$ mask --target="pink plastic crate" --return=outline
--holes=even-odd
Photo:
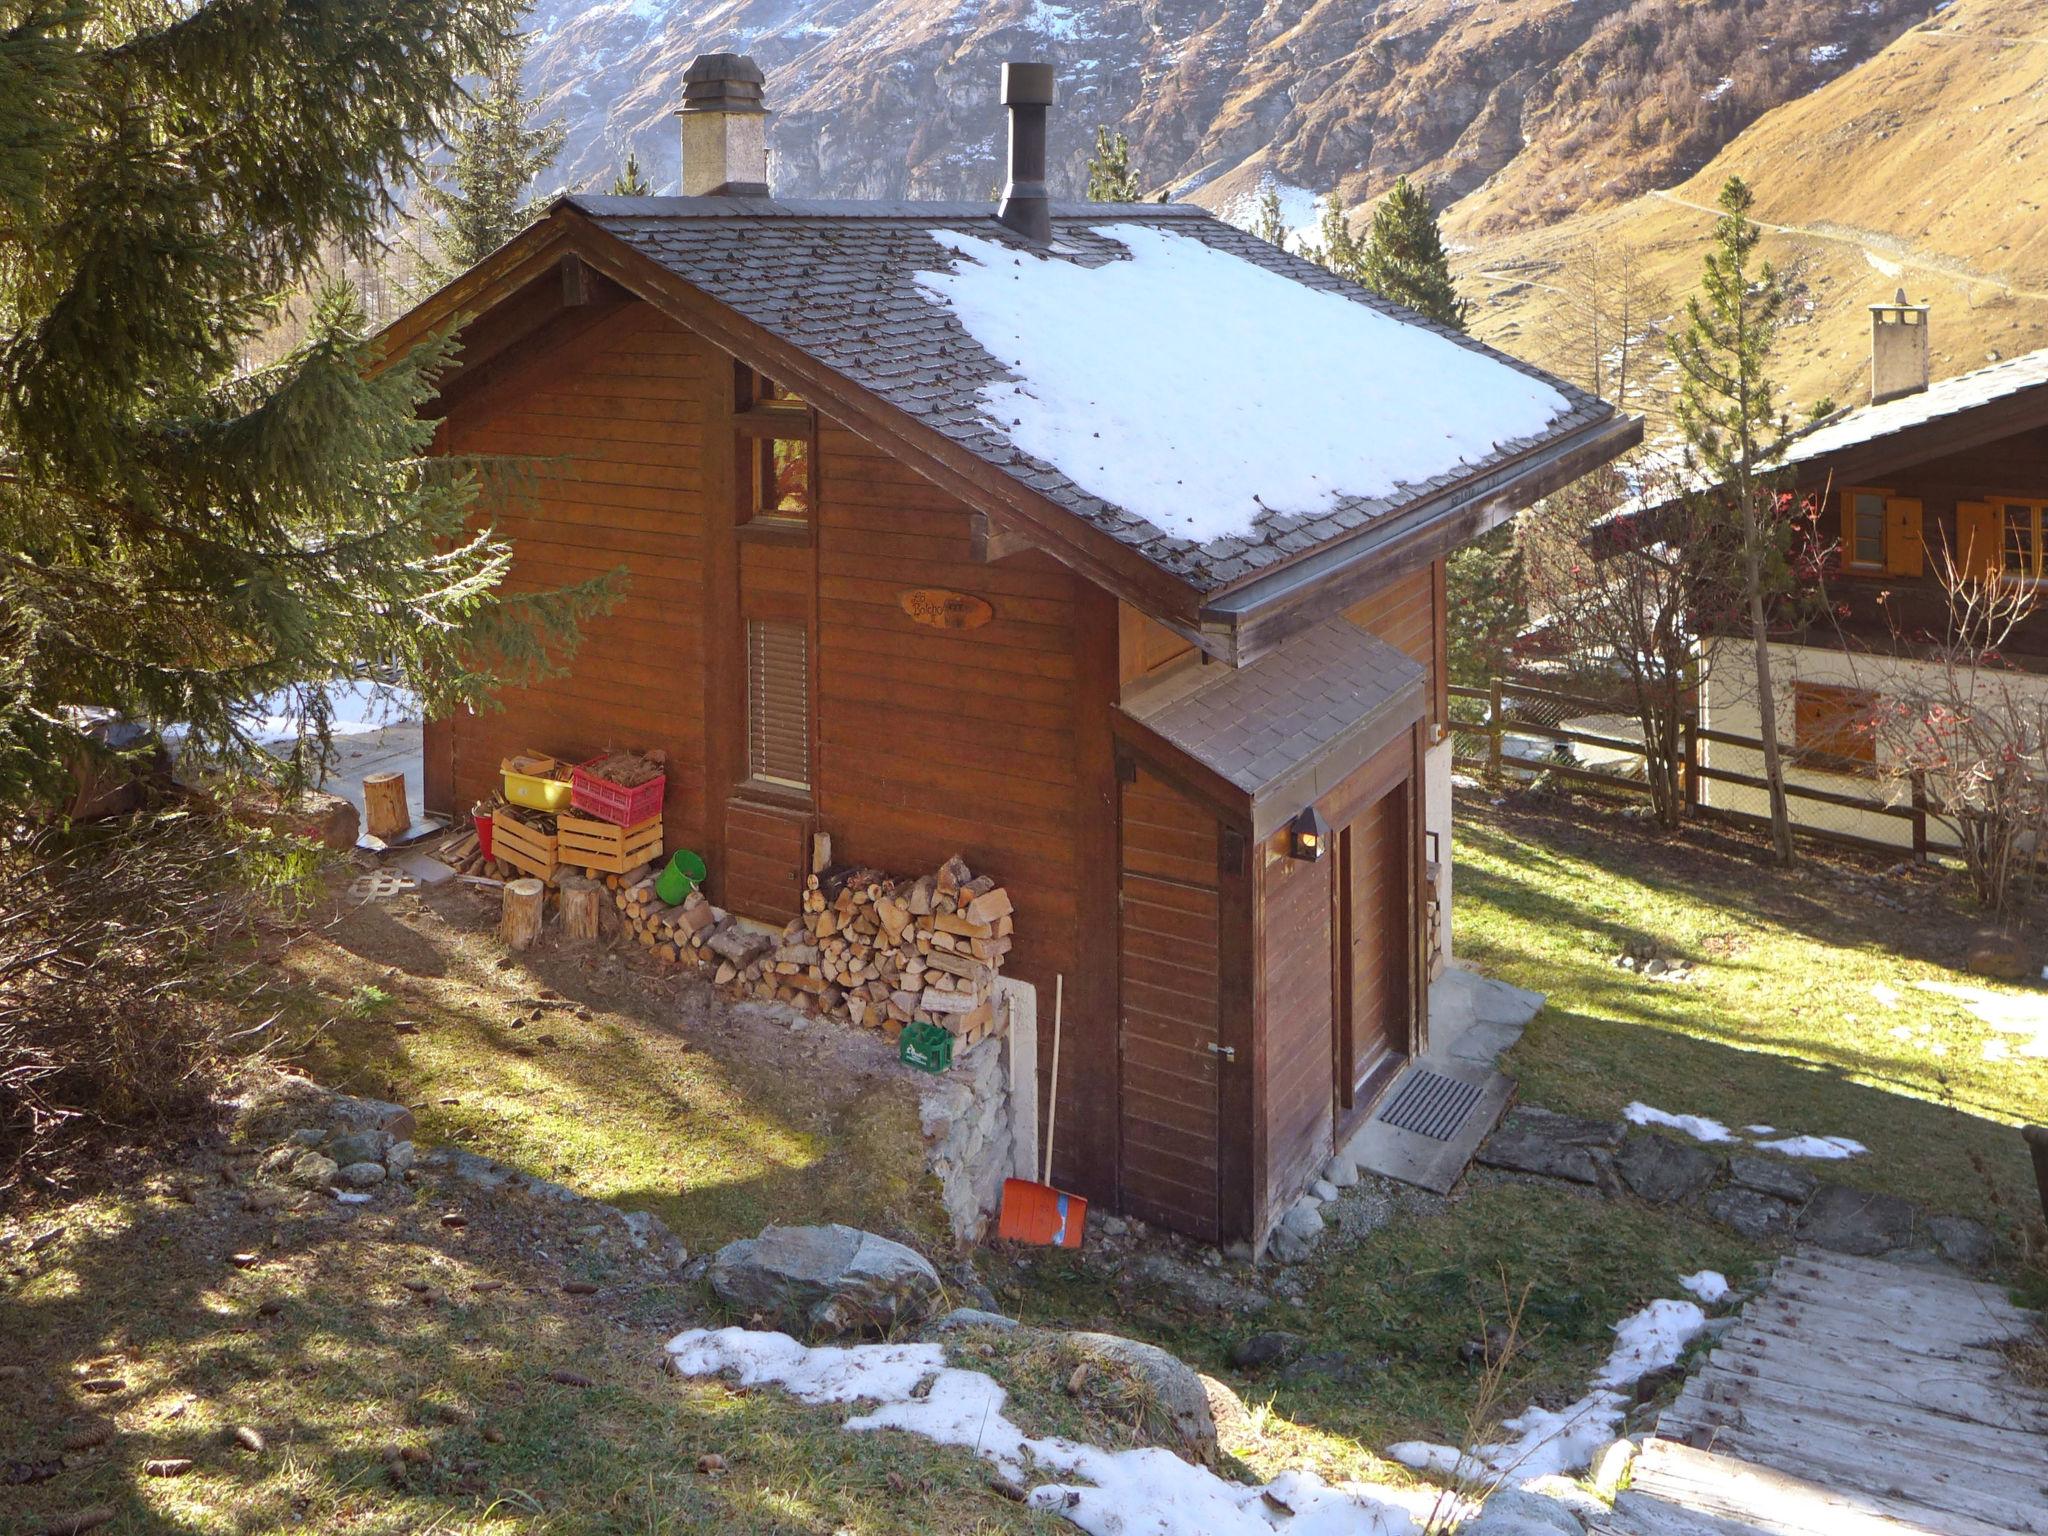
[[[639,786],[625,788],[588,772],[586,763],[572,768],[572,806],[586,814],[626,827],[636,826],[661,813],[665,795],[666,775],[660,775]]]

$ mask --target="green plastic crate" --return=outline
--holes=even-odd
[[[899,1038],[899,1057],[902,1062],[923,1071],[936,1074],[946,1071],[951,1065],[955,1038],[942,1027],[928,1022],[914,1021],[905,1026]]]

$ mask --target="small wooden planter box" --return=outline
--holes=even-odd
[[[603,820],[565,814],[558,817],[560,862],[582,868],[617,874],[657,860],[662,852],[662,822],[659,813],[628,828]]]
[[[542,833],[509,815],[498,815],[493,820],[493,857],[543,880],[551,880],[558,866],[559,835]]]

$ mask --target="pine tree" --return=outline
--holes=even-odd
[[[1131,161],[1129,141],[1120,130],[1112,137],[1106,127],[1098,126],[1096,130],[1095,151],[1088,161],[1088,199],[1093,202],[1112,203],[1132,203],[1140,200],[1139,180]]]
[[[203,0],[166,8],[80,0],[15,22],[0,75],[0,214],[11,237],[0,292],[0,804],[24,805],[91,750],[75,711],[94,707],[189,728],[188,745],[260,762],[253,737],[276,694],[324,741],[326,685],[338,676],[384,676],[409,684],[438,712],[546,672],[607,592],[603,582],[557,594],[509,597],[498,591],[511,551],[473,512],[512,472],[491,463],[427,456],[435,424],[421,415],[452,343],[440,337],[376,370],[357,308],[340,292],[321,296],[306,341],[276,367],[245,368],[246,348],[334,248],[365,249],[391,215],[390,188],[421,173],[420,146],[437,142],[464,98],[460,81],[488,67],[520,18],[512,0],[295,0],[286,7]]]
[[[420,191],[420,202],[427,213],[432,249],[423,253],[422,268],[436,287],[495,251],[532,221],[535,211],[528,194],[535,181],[554,163],[565,141],[566,127],[559,122],[531,126],[532,104],[524,93],[522,80],[527,46],[523,34],[502,48],[491,62],[484,90],[467,103],[448,138],[449,162],[438,177]]]
[[[1353,233],[1334,192],[1318,201],[1319,214],[1318,241],[1303,242],[1300,255],[1335,274],[1364,285],[1364,248]]]
[[[643,197],[651,195],[651,187],[639,168],[636,155],[629,149],[621,170],[609,190],[613,195]]]
[[[1358,281],[1374,292],[1455,330],[1465,330],[1468,305],[1457,295],[1435,215],[1425,194],[1402,176],[1379,202],[1358,261]]]
[[[1777,717],[1769,638],[1771,608],[1794,584],[1790,553],[1797,530],[1781,513],[1777,469],[1791,425],[1767,368],[1784,302],[1784,289],[1770,261],[1750,270],[1763,231],[1748,217],[1754,194],[1739,177],[1730,177],[1721,192],[1713,246],[1704,258],[1700,290],[1686,301],[1686,324],[1669,346],[1681,380],[1675,415],[1692,477],[1702,489],[1687,493],[1708,533],[1702,555],[1714,562],[1749,630],[1775,851],[1780,862],[1790,861],[1793,850],[1776,725]]]
[[[1277,187],[1268,179],[1261,185],[1253,231],[1259,238],[1284,250],[1287,245],[1287,232],[1284,225],[1280,197]]]

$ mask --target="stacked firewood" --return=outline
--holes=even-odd
[[[911,1020],[940,1024],[966,1047],[985,1037],[994,1022],[993,987],[1013,940],[1013,908],[1007,892],[988,875],[976,876],[957,855],[932,875],[901,881],[869,868],[830,866],[829,842],[821,836],[801,915],[777,934],[745,926],[695,892],[677,907],[659,901],[651,877],[621,884],[615,900],[630,933],[661,961],[714,968],[714,982],[731,995],[778,1001],[895,1035]]]

